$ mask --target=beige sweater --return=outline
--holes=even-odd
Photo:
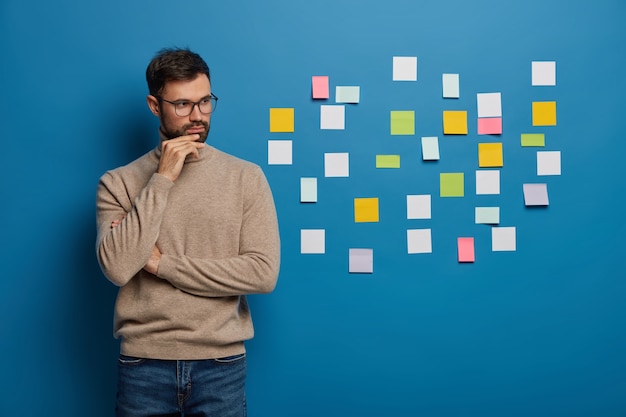
[[[109,280],[120,287],[115,307],[114,335],[121,339],[121,353],[125,355],[161,359],[206,359],[228,356],[245,352],[243,341],[253,337],[253,327],[245,294],[271,292],[275,286],[279,268],[280,248],[277,219],[272,194],[264,174],[258,166],[236,158],[207,145],[200,150],[200,158],[188,160],[175,184],[156,172],[161,151],[160,146],[131,163],[106,173],[101,177],[97,192],[97,257],[103,272]],[[142,269],[151,255],[155,243],[162,253],[157,276],[151,274]],[[121,225],[111,229],[111,222],[122,218]]]

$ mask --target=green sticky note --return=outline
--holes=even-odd
[[[376,168],[400,168],[400,155],[376,155]]]
[[[359,103],[360,99],[360,86],[336,86],[335,95],[335,103]]]
[[[545,147],[545,134],[521,134],[521,147]]]
[[[464,197],[464,173],[440,173],[440,197]]]
[[[391,135],[415,135],[415,111],[391,111],[390,115],[391,127]]]
[[[500,224],[500,207],[475,207],[475,224]]]

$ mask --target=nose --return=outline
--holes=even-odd
[[[202,114],[200,111],[199,104],[195,103],[193,107],[191,112],[189,116],[191,122],[192,121],[197,121],[202,120]]]

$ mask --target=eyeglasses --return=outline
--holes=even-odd
[[[206,114],[210,114],[215,110],[217,105],[218,97],[211,93],[211,95],[204,98],[199,101],[195,102],[190,101],[186,100],[172,101],[167,100],[161,97],[156,97],[158,100],[166,102],[173,105],[175,110],[176,115],[180,117],[185,117],[190,115],[197,104],[197,106],[201,113]]]

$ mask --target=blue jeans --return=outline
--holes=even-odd
[[[118,388],[116,410],[116,417],[154,417],[158,416],[205,417],[246,417],[245,389],[246,367],[246,354],[241,354],[219,359],[185,361],[181,360],[160,360],[139,358],[120,355],[118,362]]]

